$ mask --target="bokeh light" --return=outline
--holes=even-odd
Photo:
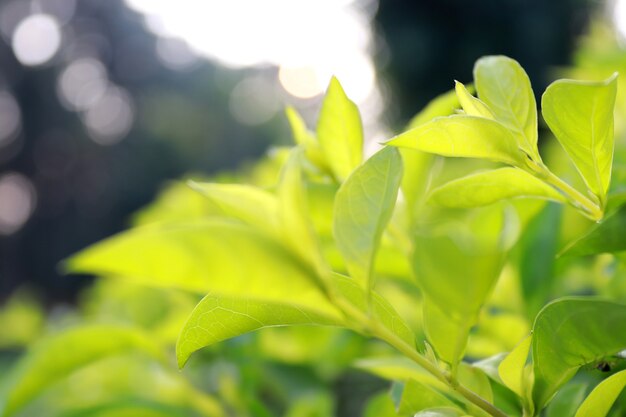
[[[53,16],[45,14],[34,14],[22,20],[16,27],[12,37],[12,46],[15,56],[23,65],[30,66],[35,66],[44,64],[54,57],[61,45],[61,30],[59,22]]]
[[[100,99],[84,113],[83,120],[87,128],[91,138],[97,143],[103,145],[110,145],[118,142],[125,137],[131,128],[134,120],[134,112],[132,100],[128,92],[121,88],[117,87],[110,87]]]
[[[23,175],[16,173],[6,173],[0,177],[0,235],[9,235],[15,233],[24,225],[31,215],[35,207],[36,198],[35,189],[29,180]]]

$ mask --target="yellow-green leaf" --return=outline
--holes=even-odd
[[[529,156],[538,161],[540,160],[537,148],[537,106],[528,76],[518,62],[505,56],[488,56],[480,59],[476,62],[474,69],[474,78],[479,98],[487,105],[497,120],[513,132],[519,145]]]
[[[246,225],[234,223],[221,219],[210,219],[153,227],[135,228],[98,243],[71,257],[64,266],[71,272],[92,273],[108,276],[121,277],[127,280],[154,286],[179,288],[205,294],[209,292],[222,295],[232,295],[270,301],[281,301],[288,299],[295,304],[307,306],[320,313],[332,314],[335,310],[320,291],[313,273],[274,240]]]
[[[225,216],[240,220],[254,227],[264,231],[275,236],[277,229],[278,205],[276,197],[267,191],[260,188],[247,185],[237,184],[202,183],[192,181],[188,184],[195,190],[206,196],[222,210]]]
[[[360,115],[357,107],[347,96],[337,79],[333,77],[330,82],[320,113],[317,128],[317,136],[323,153],[328,164],[337,178],[343,181],[361,163],[363,156],[363,130]]]
[[[464,115],[454,115],[446,117],[441,117],[403,133],[391,139],[387,145],[411,148],[430,153],[452,157],[461,157],[480,158],[523,167],[525,155],[519,150],[517,142],[510,130],[496,121],[480,117]]]
[[[48,388],[81,368],[107,357],[132,352],[140,351],[158,359],[163,359],[163,351],[145,335],[136,329],[126,327],[109,325],[88,325],[67,330],[39,341],[19,361],[7,376],[8,390],[4,395],[4,405],[0,404],[0,416],[5,417],[12,416],[28,403],[36,398]]]
[[[498,368],[498,372],[501,379],[505,385],[522,398],[525,398],[524,375],[524,371],[531,345],[532,337],[528,336],[516,346],[514,350],[510,352],[500,364]]]
[[[604,417],[607,415],[615,401],[626,385],[626,369],[607,378],[595,387],[583,402],[577,411],[575,417]]]
[[[455,88],[456,94],[461,105],[464,111],[467,115],[483,117],[490,119],[496,119],[488,106],[479,99],[471,95],[463,84],[455,80]]]
[[[288,106],[285,110],[286,116],[291,128],[295,143],[303,148],[308,159],[319,168],[326,170],[328,169],[326,160],[324,154],[318,141],[314,134],[308,130],[300,114],[292,107]]]
[[[393,213],[402,176],[402,160],[396,148],[386,147],[379,151],[353,172],[337,192],[334,209],[334,235],[338,248],[342,254],[349,272],[352,277],[363,284],[369,289],[372,285],[372,275],[374,263],[382,235]]]
[[[343,321],[335,316],[326,316],[296,305],[290,305],[287,299],[283,302],[265,302],[236,297],[221,297],[210,294],[199,302],[184,325],[177,342],[176,353],[179,367],[183,367],[192,353],[199,349],[224,340],[265,327],[295,325],[341,325]]]
[[[547,184],[521,169],[508,167],[474,174],[449,182],[434,190],[430,196],[431,200],[440,205],[449,207],[466,208],[490,204],[503,199],[519,197],[530,197],[557,201],[565,203],[566,201],[563,195]]]
[[[589,190],[596,196],[602,209],[606,206],[606,196],[609,187],[612,167],[614,143],[613,120],[613,112],[617,87],[617,73],[603,82],[588,82],[569,80],[559,80],[551,84],[546,90],[542,98],[542,111],[544,118],[552,131],[576,166]]]

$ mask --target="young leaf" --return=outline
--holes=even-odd
[[[475,97],[470,94],[462,83],[455,81],[455,90],[459,101],[463,109],[467,115],[483,117],[490,119],[496,119],[488,106],[479,99]]]
[[[610,253],[626,251],[626,239],[623,238],[626,234],[626,206],[621,206],[619,210],[603,220],[602,222],[592,227],[590,231],[578,239],[570,243],[559,255],[578,256],[583,256],[604,253]]]
[[[564,298],[548,304],[538,315],[534,324],[532,350],[535,379],[533,394],[538,411],[547,403],[561,386],[571,379],[580,367],[626,348],[626,305],[595,299],[573,298]]]
[[[297,111],[289,105],[285,110],[286,116],[291,128],[295,143],[303,148],[308,159],[318,167],[318,168],[326,170],[328,169],[325,157],[318,141],[314,134],[307,129],[303,119]]]
[[[334,209],[334,235],[337,245],[346,263],[347,268],[351,276],[367,288],[371,288],[374,263],[382,235],[393,213],[402,176],[402,161],[397,148],[386,147],[379,151],[353,172],[337,192]]]
[[[503,383],[520,397],[525,398],[524,375],[524,371],[531,345],[532,337],[528,336],[521,342],[506,357],[500,364],[498,368],[498,372]]]
[[[286,302],[263,302],[237,297],[220,297],[209,294],[199,302],[184,325],[177,342],[176,353],[179,368],[183,367],[192,353],[206,346],[265,327],[295,325],[341,325],[343,321],[335,316],[326,316]]]
[[[615,401],[626,385],[626,369],[607,378],[598,384],[583,402],[577,411],[575,417],[606,417]]]
[[[124,232],[88,248],[67,260],[65,266],[68,271],[122,277],[130,281],[161,287],[173,287],[205,294],[209,292],[222,295],[232,295],[268,301],[283,301],[288,298],[293,304],[311,308],[321,314],[333,314],[336,310],[321,293],[312,272],[300,263],[287,251],[270,238],[245,225],[228,222],[222,219],[192,221],[179,224],[137,228]]]
[[[325,158],[333,172],[338,179],[343,180],[361,163],[363,156],[363,135],[361,119],[357,107],[346,95],[338,80],[334,76],[331,80],[321,108],[317,128],[318,140]]]
[[[277,192],[282,235],[287,244],[299,258],[317,272],[317,279],[324,281],[328,275],[328,267],[322,256],[320,246],[314,231],[309,212],[306,192],[301,167],[301,149],[297,148],[292,151],[283,169]]]
[[[480,117],[464,115],[455,115],[437,118],[425,124],[403,133],[391,139],[387,145],[416,149],[425,152],[452,157],[460,157],[481,158],[516,166],[523,166],[525,157],[522,152],[518,149],[518,145],[512,133],[505,127],[496,121]]]
[[[278,205],[276,197],[270,193],[262,189],[252,186],[237,184],[201,183],[192,181],[188,184],[195,190],[206,196],[218,206],[226,216],[240,220],[271,235],[276,235],[277,229]]]
[[[449,207],[466,208],[486,205],[503,199],[519,197],[530,197],[553,200],[565,203],[566,201],[563,195],[547,184],[521,169],[507,167],[470,175],[447,183],[433,191],[430,197],[437,204]]]
[[[107,325],[90,325],[71,329],[42,340],[32,347],[25,356],[21,358],[8,376],[9,388],[5,396],[5,403],[3,407],[0,402],[0,416],[8,417],[13,415],[49,387],[81,368],[107,357],[135,351],[139,351],[161,360],[163,355],[159,347],[150,340],[147,336],[135,329],[126,327]]]
[[[558,80],[551,84],[546,90],[542,98],[542,112],[545,120],[577,168],[590,191],[597,197],[601,208],[606,207],[606,196],[610,181],[614,147],[613,114],[617,85],[617,73],[603,82],[586,82],[570,80]]]
[[[480,59],[476,62],[474,69],[474,78],[479,98],[487,105],[498,121],[514,132],[516,138],[520,148],[524,150],[529,156],[538,161],[540,160],[537,148],[537,106],[528,76],[518,62],[505,56],[488,56]]]
[[[471,327],[476,323],[477,319],[476,315],[463,317],[453,314],[449,314],[446,310],[439,307],[427,298],[423,305],[423,312],[424,332],[428,340],[436,351],[439,358],[450,365],[455,369],[460,361],[463,358]]]

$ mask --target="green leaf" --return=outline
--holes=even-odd
[[[418,283],[424,295],[424,324],[427,337],[441,359],[449,363],[454,368],[463,355],[470,329],[477,322],[478,314],[500,275],[509,241],[516,228],[517,216],[510,210],[506,211],[499,207],[492,207],[473,211],[471,215],[439,224],[437,228],[417,234],[415,239],[414,268]]]
[[[374,263],[382,235],[393,213],[402,176],[402,160],[396,148],[386,147],[379,151],[353,172],[337,192],[334,209],[334,235],[337,246],[344,258],[348,271],[353,278],[369,289],[373,284],[373,273]]]
[[[412,118],[408,124],[407,128],[412,129],[428,122],[435,118],[445,116],[453,115],[460,106],[459,100],[456,91],[453,89],[436,97],[432,100],[418,113]],[[469,93],[473,90],[473,86],[468,86]]]
[[[447,385],[426,371],[420,366],[406,357],[395,356],[390,357],[374,358],[366,358],[357,360],[354,364],[356,368],[364,370],[382,378],[392,381],[403,381],[412,379],[436,388],[442,392],[448,389]]]
[[[328,275],[329,269],[322,255],[320,245],[315,234],[312,222],[310,218],[306,192],[301,167],[301,149],[295,148],[292,152],[283,169],[277,192],[278,196],[278,203],[279,217],[281,224],[282,238],[298,257],[317,273],[316,279],[324,281]]]
[[[461,157],[480,158],[505,163],[516,166],[523,166],[525,157],[519,150],[516,140],[509,130],[496,121],[480,117],[464,115],[454,115],[446,117],[437,118],[427,123],[405,132],[391,139],[387,145],[416,149],[425,152],[452,157]]]
[[[398,417],[396,412],[394,403],[390,396],[388,392],[383,392],[372,397],[368,400],[364,410],[363,417]]]
[[[190,181],[189,185],[195,190],[206,196],[222,210],[225,216],[240,220],[245,223],[264,231],[271,235],[276,235],[278,227],[278,205],[276,197],[270,193],[262,189],[252,186],[237,184],[201,183]]]
[[[545,413],[546,417],[553,417],[574,416],[578,408],[584,399],[587,391],[587,383],[571,383],[562,388],[556,395],[554,399],[548,405]]]
[[[575,417],[606,417],[615,401],[626,385],[626,369],[607,378],[597,385],[587,397],[577,411]]]
[[[541,160],[538,153],[537,144],[538,133],[537,128],[537,106],[528,76],[518,62],[505,56],[489,56],[479,59],[476,63],[474,69],[474,78],[479,98],[487,105],[497,120],[513,132],[520,147],[532,158],[537,161]]]
[[[548,304],[538,315],[534,325],[532,350],[534,366],[535,381],[533,395],[538,411],[546,404],[561,386],[571,379],[581,366],[591,363],[618,352],[626,347],[626,306],[608,301],[584,298],[564,298]]]
[[[178,288],[205,294],[209,292],[221,295],[230,295],[269,301],[282,301],[289,299],[292,303],[311,308],[321,314],[336,314],[336,310],[327,300],[319,289],[315,276],[286,250],[267,236],[245,225],[229,222],[221,219],[193,221],[177,224],[137,228],[119,234],[88,248],[67,260],[65,266],[67,271],[121,277],[130,281],[160,287]]]
[[[295,143],[300,146],[305,150],[306,157],[319,168],[324,170],[328,170],[327,164],[324,154],[318,141],[314,134],[307,129],[303,119],[297,111],[289,105],[285,110],[286,116],[291,128]]]
[[[70,329],[42,340],[33,346],[20,360],[7,377],[8,390],[3,396],[4,406],[0,401],[0,416],[5,417],[13,415],[48,388],[81,368],[107,357],[137,351],[143,352],[155,358],[162,359],[163,355],[159,347],[146,336],[135,329],[126,327],[107,325],[90,325]]]
[[[557,191],[547,184],[521,169],[507,167],[470,175],[447,183],[433,191],[430,197],[437,204],[449,207],[466,208],[490,204],[503,199],[519,197],[529,197],[553,200],[565,203],[566,199]]]
[[[526,397],[525,376],[525,368],[532,341],[532,337],[528,336],[521,342],[506,357],[500,364],[498,368],[498,372],[501,379],[505,385],[522,398]]]
[[[360,115],[357,107],[346,95],[338,80],[334,76],[331,80],[321,108],[317,128],[317,133],[320,146],[330,167],[337,178],[343,181],[361,163],[363,156],[363,130]]]
[[[322,315],[296,305],[292,305],[287,302],[263,302],[236,297],[221,297],[209,294],[198,303],[184,325],[177,342],[176,352],[179,368],[183,367],[192,353],[202,348],[227,339],[265,327],[295,325],[342,325],[342,320],[335,317]]]
[[[431,386],[427,385],[415,380],[410,380],[405,383],[400,401],[397,407],[398,414],[403,415],[411,415],[430,408],[449,408],[454,410],[458,409],[456,403],[439,391]]]
[[[618,211],[607,217],[600,223],[595,225],[584,235],[578,239],[572,242],[560,252],[559,256],[565,255],[572,256],[580,256],[593,255],[603,253],[612,253],[626,251],[626,239],[623,238],[626,234],[626,206],[621,206]]]
[[[570,80],[559,80],[551,84],[546,90],[542,98],[542,112],[545,120],[577,168],[590,191],[597,197],[601,208],[606,207],[606,196],[610,182],[614,146],[613,115],[617,85],[617,73],[603,82],[586,82]]]
[[[72,410],[62,414],[58,417],[189,417],[190,415],[190,410],[182,407],[178,407],[167,404],[163,404],[138,398],[130,398],[103,404]],[[193,416],[198,414],[191,414]]]
[[[470,94],[462,83],[455,81],[455,90],[459,101],[463,109],[467,115],[483,117],[490,119],[496,119],[488,106],[479,99],[475,97]]]

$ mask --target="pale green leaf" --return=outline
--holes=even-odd
[[[483,117],[491,119],[496,119],[488,106],[479,99],[471,95],[463,84],[455,80],[455,89],[458,100],[462,107],[464,111],[467,115]]]
[[[138,398],[131,398],[129,399],[123,399],[105,404],[79,408],[59,415],[59,417],[182,417],[197,416],[198,414],[190,412],[188,408],[174,406],[167,404],[163,404]]]
[[[571,379],[580,367],[616,353],[626,348],[626,305],[597,299],[579,298],[564,298],[548,304],[538,315],[534,325],[532,350],[535,379],[533,394],[538,411],[547,403],[561,386]]]
[[[4,393],[0,402],[0,416],[5,417],[12,416],[28,403],[36,398],[47,389],[76,371],[88,365],[107,357],[139,351],[161,360],[164,356],[159,347],[150,340],[147,336],[135,329],[120,326],[106,325],[90,325],[70,329],[44,339],[37,343],[22,357],[7,377],[8,391]]]
[[[331,80],[321,108],[317,128],[317,136],[323,153],[328,164],[337,178],[343,181],[361,163],[363,156],[363,132],[360,114],[357,107],[346,95],[338,80],[334,76]]]
[[[436,388],[441,391],[446,391],[448,386],[408,358],[399,356],[390,356],[392,357],[372,358],[366,358],[357,360],[354,364],[356,368],[361,369],[380,377],[392,381],[404,381],[412,379]]]
[[[566,248],[561,251],[560,255],[581,256],[598,254],[603,253],[612,253],[626,251],[626,239],[623,237],[626,236],[626,206],[622,206],[618,211],[602,220],[602,222],[594,226],[584,235],[578,239],[570,243]]]
[[[438,96],[433,99],[418,113],[410,120],[407,126],[407,129],[412,129],[428,122],[437,117],[447,116],[455,114],[455,111],[461,107],[455,90],[453,89]],[[467,89],[470,94],[473,90],[473,86],[468,85]]]
[[[454,115],[446,117],[437,118],[427,123],[405,132],[391,139],[387,145],[409,148],[450,157],[460,157],[481,158],[517,166],[523,166],[525,158],[524,154],[519,150],[517,142],[511,132],[501,124],[496,121],[480,117],[464,115]]]
[[[529,156],[538,161],[540,160],[537,148],[537,106],[528,76],[518,62],[505,56],[488,56],[480,59],[476,62],[474,69],[474,78],[479,98],[487,105],[497,120],[513,132],[519,145]]]
[[[528,173],[518,168],[507,167],[470,175],[447,183],[433,191],[430,197],[437,204],[449,207],[466,208],[490,204],[503,199],[519,197],[528,197],[552,200],[566,203],[566,198],[552,187]]]
[[[300,259],[311,267],[317,274],[317,279],[325,280],[328,275],[328,267],[322,256],[320,245],[315,234],[312,221],[310,217],[306,191],[301,166],[301,149],[295,148],[292,152],[283,169],[277,192],[278,198],[278,206],[282,237],[286,244]]]
[[[524,379],[525,375],[524,371],[531,345],[532,337],[528,336],[521,342],[506,357],[499,365],[498,370],[499,375],[504,384],[519,396],[523,398],[525,397],[526,388]]]
[[[135,228],[112,237],[88,248],[67,260],[65,266],[70,272],[93,273],[100,275],[121,277],[127,280],[154,286],[179,288],[205,294],[209,292],[221,295],[232,295],[270,301],[282,301],[288,299],[295,304],[307,306],[320,313],[332,314],[335,310],[320,291],[313,273],[294,258],[292,254],[267,236],[245,225],[230,222],[220,219],[210,219],[153,227]]]
[[[260,188],[247,185],[237,184],[201,183],[190,181],[189,185],[194,189],[207,197],[222,210],[225,216],[237,219],[266,232],[274,236],[277,230],[278,210],[278,205],[276,197],[271,193]]]
[[[577,168],[590,191],[596,196],[602,209],[606,204],[606,196],[610,182],[614,147],[613,114],[617,85],[617,73],[603,82],[586,82],[570,80],[559,80],[551,84],[546,90],[542,98],[542,112],[545,120]]]
[[[476,316],[467,316],[463,317],[448,313],[427,298],[423,305],[423,324],[426,337],[436,351],[439,358],[452,365],[455,370],[458,363],[464,355],[470,331],[473,325],[477,320]]]
[[[295,143],[303,148],[308,159],[319,168],[324,170],[328,170],[327,163],[324,154],[318,141],[314,134],[307,129],[303,119],[297,111],[289,105],[285,110],[286,116],[291,128]]]
[[[183,367],[192,353],[206,346],[265,327],[295,325],[342,325],[342,320],[332,316],[325,316],[298,306],[289,304],[288,300],[282,303],[257,301],[238,297],[221,297],[209,294],[199,302],[187,320],[178,338],[176,352],[179,367]]]
[[[376,255],[382,235],[393,213],[402,176],[402,160],[396,148],[386,147],[379,151],[353,172],[337,192],[334,209],[334,235],[338,248],[342,254],[349,272],[354,279],[363,284],[368,288],[372,287],[373,281],[372,274]]]
[[[577,411],[575,417],[605,417],[608,413],[619,395],[626,386],[626,369],[607,378],[597,385],[587,397]]]

